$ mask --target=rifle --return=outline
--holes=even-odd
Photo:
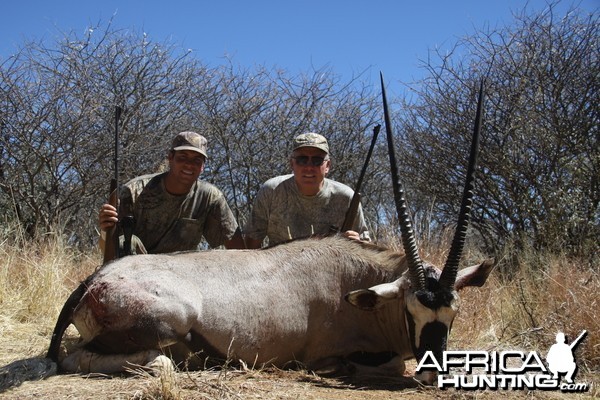
[[[352,229],[358,210],[361,198],[361,194],[360,192],[362,184],[366,171],[368,165],[372,154],[381,125],[378,124],[374,127],[373,132],[373,136],[369,150],[357,182],[355,188],[354,193],[352,198],[348,209],[345,216],[345,219],[340,231],[345,232]]]
[[[115,106],[115,125],[114,130],[115,134],[114,149],[114,178],[110,181],[109,204],[118,210],[119,204],[119,187],[118,183],[119,173],[119,168],[118,164],[119,156],[119,131],[118,133],[119,122],[122,110],[120,106]],[[104,264],[119,257],[119,235],[118,222],[112,227],[106,233],[103,264]]]
[[[569,346],[572,350],[576,347],[583,338],[587,335],[587,331],[585,330],[584,329],[581,333]]]

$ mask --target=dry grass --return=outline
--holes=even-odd
[[[555,257],[544,266],[523,263],[509,281],[500,278],[494,273],[483,288],[471,289],[462,294],[468,296],[469,301],[463,302],[452,337],[454,343],[453,347],[474,348],[493,350],[502,347],[537,351],[544,355],[555,341],[556,334],[560,331],[565,333],[569,342],[573,340],[585,329],[588,333],[584,340],[576,347],[575,356],[581,370],[600,373],[600,295],[600,278],[597,271],[573,261]]]
[[[0,334],[4,351],[15,346],[20,347],[24,344],[14,345],[14,337],[29,344],[28,347],[39,349],[41,342],[45,344],[50,336],[62,304],[78,281],[89,274],[97,263],[90,257],[79,253],[67,247],[59,235],[49,234],[33,242],[23,240],[18,229],[0,243]],[[11,361],[23,355],[16,352],[12,355],[10,351],[0,355],[0,361]]]
[[[597,271],[572,260],[556,257],[540,261],[537,255],[523,256],[509,279],[494,272],[483,288],[467,288],[462,294],[463,304],[453,329],[449,346],[455,349],[484,349],[488,350],[521,349],[546,354],[558,331],[563,331],[571,341],[585,328],[589,334],[575,352],[580,369],[576,381],[592,383],[590,391],[584,394],[564,394],[553,392],[440,391],[434,388],[407,388],[410,378],[400,378],[396,381],[375,382],[344,381],[319,377],[306,371],[258,370],[246,368],[228,368],[218,371],[180,372],[156,376],[142,370],[124,376],[80,375],[52,376],[42,381],[30,381],[1,392],[5,369],[0,369],[0,398],[67,398],[170,399],[298,399],[391,399],[400,396],[411,399],[438,398],[466,399],[470,398],[497,399],[508,394],[513,398],[555,398],[559,399],[592,398],[600,396],[600,318],[599,305],[600,279]],[[57,315],[70,291],[99,264],[100,254],[82,254],[68,247],[59,235],[48,235],[33,243],[21,240],[17,230],[0,242],[0,367],[14,362],[26,368],[44,358]],[[445,252],[433,249],[426,254],[435,261],[443,260]],[[482,259],[479,254],[468,254],[466,259]],[[414,363],[409,363],[409,372],[415,368]]]

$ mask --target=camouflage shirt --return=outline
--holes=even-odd
[[[331,233],[331,228],[337,230],[342,226],[353,195],[353,190],[346,185],[326,178],[323,187],[316,196],[306,196],[301,194],[292,174],[271,178],[264,183],[257,194],[253,207],[250,220],[244,230],[244,234],[256,240],[262,240],[267,236],[270,245],[297,238],[309,236],[313,234],[326,234]],[[352,230],[359,232],[362,240],[370,240],[361,206],[358,211]]]
[[[148,253],[163,253],[187,250],[196,250],[203,236],[210,246],[214,248],[224,244],[226,240],[231,239],[237,228],[237,223],[221,191],[212,184],[199,180],[195,183],[189,193],[184,195],[171,195],[166,191],[163,180],[166,173],[138,176],[121,187],[120,199],[122,205],[132,211],[135,221],[134,235],[141,240]]]

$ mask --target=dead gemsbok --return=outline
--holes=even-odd
[[[106,264],[80,284],[66,302],[58,319],[47,356],[57,363],[63,334],[69,324],[74,324],[82,339],[81,347],[59,361],[60,370],[74,372],[120,372],[134,364],[144,365],[152,362],[157,356],[166,355],[179,365],[203,366],[206,360],[241,360],[250,365],[272,365],[284,367],[296,362],[316,371],[348,371],[341,367],[351,365],[361,369],[354,361],[357,354],[385,353],[394,356],[371,370],[398,376],[404,373],[404,359],[421,358],[428,349],[438,356],[445,350],[448,333],[458,310],[458,291],[467,286],[482,286],[493,266],[490,261],[458,271],[473,195],[472,187],[482,107],[482,84],[479,101],[466,185],[454,242],[443,272],[420,259],[398,179],[387,107],[385,113],[395,198],[400,222],[405,255],[392,250],[338,236],[302,239],[260,250],[216,250],[158,255],[128,256]],[[433,383],[434,375],[416,377],[427,383]]]

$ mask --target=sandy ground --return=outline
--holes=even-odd
[[[497,399],[509,397],[513,399],[585,399],[598,398],[598,376],[577,376],[580,382],[592,382],[592,390],[582,394],[563,393],[555,391],[470,391],[418,386],[411,376],[416,363],[409,362],[406,376],[393,379],[372,377],[359,379],[328,378],[320,377],[305,371],[291,371],[275,369],[258,370],[248,369],[227,369],[218,371],[178,372],[156,377],[140,370],[128,374],[112,375],[55,375],[51,370],[54,366],[41,356],[18,359],[0,368],[0,399],[207,399],[307,399],[356,400],[363,399],[384,400],[401,398],[406,399]],[[9,382],[14,371],[48,376],[42,379],[36,378],[22,382]]]

